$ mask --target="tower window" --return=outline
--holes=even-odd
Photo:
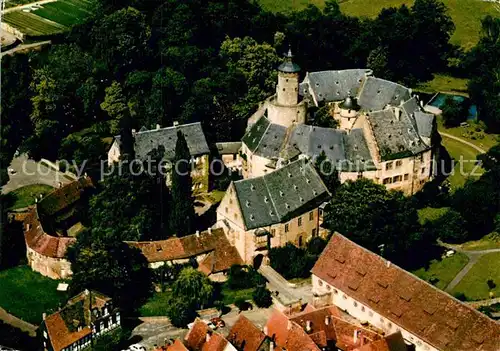
[[[285,91],[285,88],[283,88],[283,91]]]
[[[288,80],[290,79],[286,79],[286,82],[290,81]]]

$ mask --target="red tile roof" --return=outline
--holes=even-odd
[[[267,330],[267,334],[276,345],[275,350],[300,351],[321,351],[314,342],[298,324],[288,319],[288,317],[278,310],[274,310],[266,325]]]
[[[225,235],[218,238],[215,244],[215,249],[206,256],[199,265],[198,270],[208,275],[212,273],[216,273],[225,271],[229,269],[232,265],[240,265],[244,263],[236,248],[230,244]]]
[[[245,316],[241,315],[237,321],[233,326],[230,331],[227,337],[228,341],[239,350],[246,351],[257,351],[264,341],[267,336],[249,320]]]
[[[51,343],[53,347],[54,351],[59,351],[63,349],[90,334],[91,334],[90,323],[91,309],[95,307],[100,308],[104,307],[105,303],[112,300],[108,297],[93,290],[90,295],[86,290],[69,300],[65,307],[59,311],[47,316],[44,322]],[[77,323],[81,328],[79,331],[77,326],[70,323]],[[67,320],[69,318],[72,320]]]
[[[54,258],[64,258],[67,248],[77,240],[75,238],[67,237],[55,237],[44,232],[42,225],[39,219],[36,206],[30,210],[30,211],[26,217],[24,223],[24,232],[26,244],[29,248],[44,256]]]
[[[202,351],[223,351],[228,343],[228,340],[227,340],[221,335],[215,332],[210,331],[209,334],[209,340],[205,342],[202,347]]]
[[[176,339],[173,344],[169,345],[166,349],[166,351],[189,351],[180,339]]]
[[[340,290],[434,347],[441,350],[466,351],[470,350],[483,351],[498,351],[500,343],[500,324],[490,319],[477,311],[411,274],[358,245],[336,232],[313,268],[312,273],[332,286]]]
[[[88,177],[82,177],[77,180],[56,189],[44,197],[38,204],[39,211],[42,216],[48,215],[50,216],[67,207],[79,200],[86,189],[94,187],[91,178],[87,176]]]
[[[206,334],[208,333],[209,329],[208,325],[197,317],[194,324],[185,337],[185,343],[188,349],[194,351],[198,351],[202,350],[202,348],[206,341]]]

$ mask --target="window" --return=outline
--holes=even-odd
[[[312,237],[315,237],[316,235],[316,228],[313,228],[312,233]]]
[[[404,174],[404,179],[406,182],[409,178],[409,174]]]
[[[299,227],[302,226],[302,217],[298,217],[298,225]]]
[[[347,300],[347,297],[344,293],[343,298],[345,300]]]
[[[289,231],[289,224],[285,224],[285,233],[288,233]]]
[[[421,173],[424,174],[426,170],[425,166],[424,168],[421,169]]]
[[[232,204],[233,202],[232,198],[231,200],[230,198],[229,203]]]
[[[318,282],[319,286],[322,286],[323,284],[323,283],[320,279]]]
[[[225,207],[225,213],[228,213],[228,207]]]
[[[234,217],[234,219],[237,220],[238,216],[235,212]]]
[[[371,311],[369,311],[369,316],[372,317],[373,317],[373,312]]]
[[[333,289],[334,294],[338,294],[338,290],[337,289]]]
[[[397,160],[396,163],[396,167],[401,167],[402,165],[402,160]]]
[[[273,236],[274,238],[276,230],[275,229],[271,229],[270,233],[271,231],[271,236]]]
[[[381,316],[380,318],[380,322],[383,323],[384,323],[384,320]]]
[[[358,305],[356,301],[354,301],[353,304],[354,307],[357,307]]]
[[[312,210],[309,214],[309,220],[312,221],[314,217],[314,214]]]
[[[361,311],[364,312],[365,312],[365,307],[363,306],[361,306]]]
[[[386,165],[386,170],[390,170],[393,169],[393,162],[387,162]]]
[[[387,178],[383,179],[383,184],[391,184],[392,182],[392,178],[388,177],[390,178]]]
[[[329,285],[326,286],[326,287],[329,292],[331,290],[331,286]]]
[[[402,176],[400,175],[393,177],[393,183],[396,183],[402,181]]]

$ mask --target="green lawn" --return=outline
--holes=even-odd
[[[468,299],[473,300],[489,299],[489,288],[487,284],[487,279],[493,279],[497,286],[493,291],[495,297],[500,297],[500,252],[483,255],[479,260],[457,286],[453,289],[452,293],[464,293]]]
[[[433,80],[417,85],[414,90],[429,93],[442,92],[457,93],[461,95],[467,95],[467,85],[468,81],[467,79],[459,78],[441,74],[435,74]]]
[[[449,12],[456,26],[456,30],[452,38],[453,44],[459,44],[466,49],[470,49],[477,43],[481,26],[480,21],[485,15],[490,14],[498,16],[499,12],[495,9],[494,4],[477,0],[443,0],[444,4],[449,8]],[[382,8],[397,6],[404,4],[411,6],[414,2],[413,0],[346,0],[339,3],[343,12],[350,15],[368,17],[376,17]],[[264,8],[273,11],[279,11],[283,12],[302,9],[309,4],[314,4],[322,7],[324,4],[324,0],[258,0]]]
[[[484,126],[481,122],[469,121],[468,126],[464,127],[458,126],[460,127],[446,128],[443,124],[443,120],[441,116],[438,116],[437,120],[438,126],[438,130],[452,135],[463,139],[483,149],[487,150],[498,143],[500,139],[498,134],[494,134],[486,133]]]
[[[467,263],[468,259],[466,255],[460,253],[456,253],[453,256],[445,258],[441,260],[432,260],[429,265],[428,269],[422,268],[418,270],[413,272],[416,275],[422,279],[427,281],[434,285],[440,289],[444,289],[453,279]]]
[[[446,213],[449,209],[449,207],[435,208],[430,207],[426,207],[419,210],[418,211],[419,220],[421,224],[423,224],[429,221],[433,221],[439,218]]]
[[[59,0],[56,2],[44,4],[42,8],[35,11],[33,13],[39,16],[61,24],[68,27],[81,22],[91,14],[89,10],[90,4],[80,0]]]
[[[455,161],[455,166],[452,174],[448,178],[452,191],[463,186],[468,179],[477,179],[478,175],[482,174],[485,171],[481,168],[475,169],[475,161],[479,152],[476,150],[453,139],[443,137],[442,143],[451,156]],[[475,174],[472,174],[473,170]]]
[[[139,312],[141,316],[165,316],[167,312],[168,301],[171,295],[171,291],[163,291],[165,292],[156,293],[141,307]],[[246,300],[252,300],[252,294],[254,290],[253,288],[237,290],[232,290],[228,288],[223,284],[221,288],[222,298],[223,303],[226,305],[234,304],[237,298],[242,298]]]
[[[8,13],[3,16],[3,20],[7,23],[11,25],[19,30],[23,33],[29,36],[39,36],[48,35],[61,32],[67,29],[64,25],[49,21],[43,18],[32,13],[24,12],[20,10]]]
[[[31,185],[25,186],[14,191],[9,194],[12,198],[13,204],[10,208],[15,209],[23,208],[35,204],[35,196],[41,194],[44,196],[52,191],[54,189],[51,186],[42,184],[35,184]]]
[[[57,309],[60,304],[64,304],[68,297],[65,292],[56,291],[59,281],[44,277],[38,273],[34,272],[27,266],[19,266],[8,270],[0,271],[0,306],[10,313],[30,323],[37,325],[42,322],[42,313],[46,312],[49,313]]]
[[[489,234],[478,240],[468,242],[460,245],[462,249],[466,250],[470,250],[472,251],[476,250],[500,249],[500,234],[495,232]]]

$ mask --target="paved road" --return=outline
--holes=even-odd
[[[156,345],[163,345],[165,340],[180,338],[182,339],[187,334],[188,330],[186,329],[177,328],[171,325],[167,318],[160,318],[158,319],[148,318],[134,329],[132,335],[134,336],[138,336],[143,339],[139,343],[147,348],[148,351],[152,349],[156,343]],[[253,310],[240,312],[257,326],[262,329],[273,311],[270,309],[262,309],[254,308]],[[236,322],[240,315],[235,307],[230,312],[222,317],[226,323],[226,327],[216,330],[223,335],[226,336],[231,328]]]
[[[461,249],[459,246],[455,245],[447,244],[439,242],[440,245],[448,249],[451,249],[464,254],[468,257],[469,261],[448,285],[445,289],[445,291],[449,292],[455,288],[458,284],[467,274],[471,269],[483,255],[496,252],[500,252],[500,248],[496,249],[492,249],[471,251]]]
[[[461,143],[471,147],[481,153],[485,153],[488,152],[484,149],[474,144],[463,139],[444,132],[439,132],[440,135],[457,141]]]
[[[15,11],[21,10],[26,8],[30,8],[35,5],[41,5],[53,2],[55,2],[58,0],[40,0],[42,1],[38,1],[28,4],[21,5],[9,8],[6,8],[2,13],[4,14]]]
[[[44,41],[30,44],[21,44],[9,50],[4,51],[0,53],[0,58],[5,55],[9,55],[19,51],[25,51],[36,48],[46,45],[50,44],[51,42],[49,39],[48,41]]]
[[[278,292],[278,295],[275,297],[284,305],[289,305],[298,301],[302,298],[298,295],[293,287],[293,284],[290,283],[277,272],[268,265],[263,265],[259,268],[259,272],[268,280],[267,287],[271,292]]]
[[[15,316],[11,314],[10,314],[2,308],[0,306],[0,320],[1,320],[10,325],[23,331],[28,333],[32,337],[36,336],[36,331],[38,327],[22,320]]]
[[[71,182],[71,180],[63,176],[63,174],[35,161],[28,159],[26,155],[22,155],[13,159],[10,168],[13,168],[17,172],[14,174],[9,174],[9,182],[2,187],[2,193],[5,194],[24,186],[35,184],[44,184],[57,187],[59,182],[66,184]]]

